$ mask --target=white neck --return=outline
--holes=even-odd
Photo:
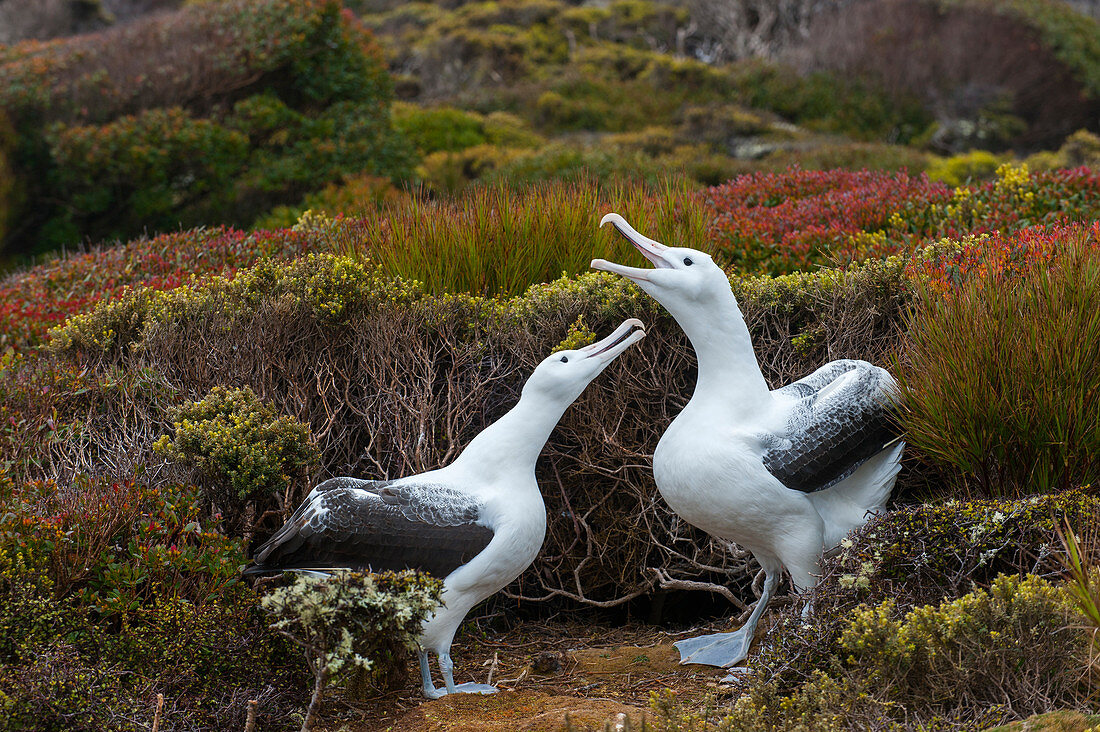
[[[517,405],[475,437],[451,465],[475,471],[481,476],[489,477],[520,472],[533,475],[536,461],[552,431],[571,402],[560,404],[538,392],[523,393]]]
[[[698,362],[698,377],[692,400],[747,414],[767,407],[771,399],[770,392],[761,372],[748,329],[734,296],[731,291],[728,296],[707,304],[707,308],[695,307],[685,308],[682,314],[671,310],[696,350]]]

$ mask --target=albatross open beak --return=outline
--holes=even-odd
[[[610,362],[632,344],[645,337],[644,324],[634,317],[625,321],[612,333],[607,337],[595,343],[583,347],[579,350],[585,354],[585,358],[600,357],[604,360]]]
[[[603,217],[600,223],[601,228],[605,223],[611,223],[617,232],[633,245],[648,260],[658,269],[672,267],[661,254],[669,248],[662,244],[642,235],[634,229],[619,215],[615,213],[609,213]],[[602,259],[593,259],[590,265],[593,269],[601,270],[621,275],[635,281],[642,280],[648,281],[650,269],[625,266]]]

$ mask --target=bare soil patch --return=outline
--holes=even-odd
[[[650,625],[630,624],[615,627],[584,622],[552,622],[524,623],[505,633],[476,633],[470,624],[457,637],[454,650],[456,683],[489,681],[502,690],[494,695],[458,695],[431,701],[422,698],[414,669],[410,667],[410,681],[402,690],[363,702],[348,701],[333,693],[333,701],[326,705],[324,728],[333,731],[344,725],[354,732],[429,732],[459,730],[474,732],[512,731],[553,732],[567,729],[567,720],[574,730],[603,730],[604,724],[625,713],[636,724],[647,712],[650,693],[671,687],[684,703],[702,705],[707,696],[721,699],[731,692],[718,686],[724,670],[696,665],[681,666],[674,642],[689,635],[728,629],[728,620],[675,633]]]

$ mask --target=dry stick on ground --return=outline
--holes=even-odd
[[[255,732],[257,708],[258,701],[254,699],[248,701],[248,706],[246,722],[244,732]]]
[[[164,695],[161,693],[157,693],[157,705],[151,727],[151,732],[157,732],[159,727],[160,716],[164,703]]]

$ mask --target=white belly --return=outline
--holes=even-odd
[[[655,481],[662,496],[672,510],[684,520],[716,537],[736,543],[756,553],[773,553],[776,542],[781,540],[782,526],[777,524],[777,517],[816,516],[816,511],[805,495],[786,488],[765,469],[759,457],[759,448],[751,436],[732,432],[718,433],[683,419],[682,414],[663,435],[654,454],[653,463]]]

